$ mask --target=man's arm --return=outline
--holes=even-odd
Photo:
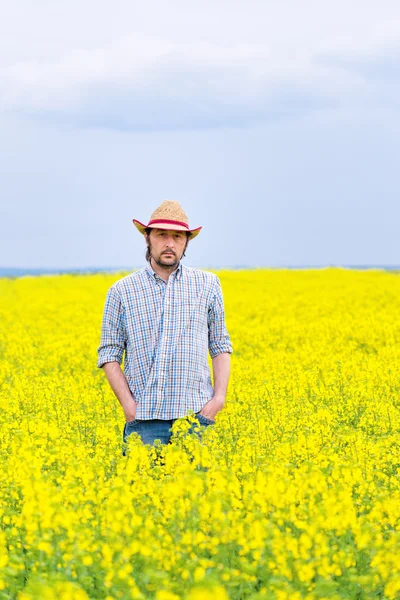
[[[221,353],[213,358],[212,362],[214,381],[214,398],[218,398],[220,400],[224,403],[228,386],[229,379],[230,375],[230,353]]]
[[[121,405],[125,414],[126,420],[130,421],[135,419],[137,403],[133,399],[132,395],[123,372],[120,366],[126,349],[127,337],[126,333],[124,308],[118,292],[113,285],[108,291],[104,309],[102,324],[100,344],[98,348],[98,357],[97,366],[103,369],[110,385]]]
[[[223,408],[227,391],[230,374],[230,355],[233,351],[231,341],[225,325],[224,306],[221,285],[219,279],[216,277],[215,286],[215,294],[209,311],[208,320],[209,351],[212,361],[214,380],[214,396],[203,408],[200,413],[209,418],[214,419],[216,414]]]
[[[125,415],[126,421],[130,421],[135,420],[137,403],[134,399],[128,385],[124,374],[118,362],[114,361],[115,362],[108,362],[103,365],[103,369],[107,379],[112,389],[123,409]]]
[[[215,419],[215,415],[224,407],[230,374],[230,353],[222,353],[212,358],[214,382],[214,395],[212,399],[210,399],[199,413],[211,419]]]

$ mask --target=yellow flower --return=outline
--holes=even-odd
[[[160,590],[156,592],[156,600],[179,600],[179,596],[167,590]]]
[[[192,589],[188,594],[184,600],[230,600],[225,590],[222,586],[215,586],[210,588],[208,587],[197,587]]]
[[[188,432],[196,419],[193,413],[175,421],[169,445],[144,445],[136,432],[128,437],[126,455],[122,454],[123,413],[102,371],[94,366],[106,289],[124,274],[0,279],[0,452],[4,458],[0,470],[0,588],[19,600],[66,600],[108,596],[108,600],[145,600],[151,594],[158,600],[237,598],[243,593],[268,600],[338,598],[361,588],[367,597],[384,596],[395,600],[400,592],[396,575],[400,561],[400,486],[398,478],[400,359],[400,275],[376,270],[362,272],[332,268],[320,270],[285,270],[220,271],[228,330],[232,339],[231,375],[225,405],[218,415],[218,427],[204,428],[202,440]]]

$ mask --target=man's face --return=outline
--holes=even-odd
[[[187,245],[187,237],[185,231],[156,229],[152,229],[148,238],[147,239],[152,258],[160,267],[176,267],[181,259]]]

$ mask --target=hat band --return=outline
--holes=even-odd
[[[184,226],[185,228],[189,229],[188,225],[187,223],[173,220],[165,219],[154,219],[150,221],[149,220],[148,226],[158,223],[168,223],[168,224]]]

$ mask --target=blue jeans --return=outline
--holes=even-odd
[[[172,433],[172,425],[176,419],[166,420],[153,419],[143,420],[136,419],[125,423],[123,430],[123,441],[126,442],[127,437],[134,432],[138,433],[143,443],[153,445],[155,440],[158,439],[164,444],[169,443]],[[210,426],[216,422],[198,413],[195,414],[201,426]],[[189,430],[189,434],[193,432],[193,424]],[[123,455],[126,454],[124,448]]]

